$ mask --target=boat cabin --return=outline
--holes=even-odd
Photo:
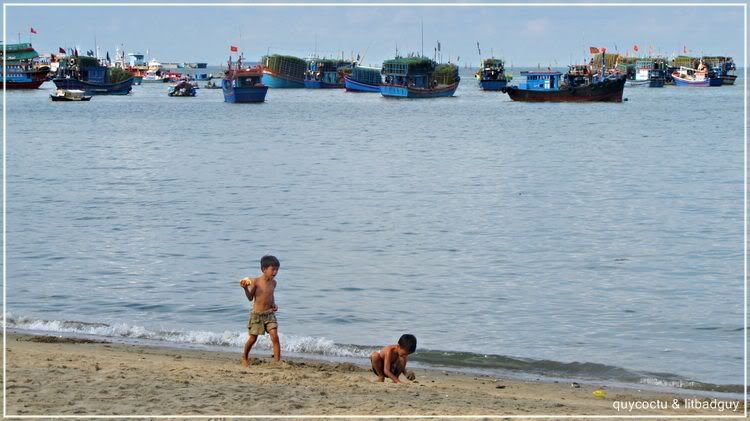
[[[481,72],[481,80],[505,80],[505,75],[504,62],[500,59],[490,58],[484,60]]]
[[[530,90],[559,90],[562,77],[562,73],[555,71],[524,71],[520,74],[526,77],[526,82],[519,85],[519,89]]]
[[[408,57],[406,58],[398,57],[394,59],[385,61],[380,72],[384,75],[384,83],[389,85],[414,87],[419,88],[431,88],[432,82],[431,78],[436,66],[435,62],[425,57]]]
[[[128,63],[130,67],[144,66],[147,64],[144,60],[144,54],[138,53],[129,53],[128,56],[129,61]]]
[[[255,74],[257,73],[250,74],[246,74],[238,73],[233,80],[233,86],[236,88],[241,88],[254,87],[261,83],[262,74]]]
[[[351,63],[342,60],[324,59],[314,59],[308,62],[307,69],[305,76],[306,80],[323,82],[329,84],[335,84],[340,83],[340,77],[339,72],[345,68],[351,66]]]

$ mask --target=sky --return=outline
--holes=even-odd
[[[606,47],[608,52],[632,53],[636,44],[642,54],[680,55],[686,48],[689,55],[732,55],[740,68],[744,63],[744,8],[735,6],[668,6],[650,7],[643,5],[619,7],[574,6],[572,2],[564,7],[540,6],[440,6],[354,7],[343,4],[334,7],[248,6],[213,6],[105,7],[89,5],[82,7],[37,5],[33,7],[6,5],[6,38],[8,42],[31,41],[38,52],[56,52],[59,47],[76,47],[84,51],[99,46],[102,56],[120,46],[127,52],[142,52],[162,62],[206,62],[213,66],[226,63],[232,45],[239,47],[247,61],[257,60],[267,52],[305,57],[316,52],[320,56],[363,57],[364,64],[378,65],[396,54],[421,53],[431,57],[439,40],[443,60],[476,66],[480,60],[477,41],[483,58],[493,55],[515,66],[563,66],[587,60],[589,47]],[[29,34],[32,26],[38,34]]]

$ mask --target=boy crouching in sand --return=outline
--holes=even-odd
[[[386,346],[379,351],[373,352],[370,356],[373,371],[377,376],[377,382],[383,382],[386,376],[390,378],[395,383],[400,383],[399,378],[400,374],[404,374],[408,380],[415,380],[415,374],[410,371],[406,371],[406,364],[409,355],[415,352],[417,343],[416,336],[409,334],[405,334],[400,337],[397,345],[392,345]]]
[[[268,331],[273,345],[273,357],[275,361],[280,361],[280,344],[277,331],[278,326],[276,317],[274,313],[278,310],[274,298],[274,291],[277,284],[275,279],[280,267],[280,261],[274,256],[267,255],[262,257],[260,263],[262,274],[256,278],[245,278],[240,281],[240,286],[244,289],[247,299],[254,302],[248,324],[248,332],[249,336],[245,344],[241,364],[245,367],[249,366],[249,354],[259,335],[263,335]]]

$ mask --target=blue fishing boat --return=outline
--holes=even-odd
[[[482,67],[478,73],[479,84],[481,89],[487,91],[500,91],[506,87],[510,79],[509,75],[505,75],[504,63],[502,59],[490,58],[483,60]]]
[[[56,76],[53,81],[58,89],[75,90],[80,90],[89,95],[126,95],[131,92],[134,79],[132,74],[122,69],[116,68],[108,68],[100,63],[98,59],[93,57],[74,56],[61,60]]]
[[[705,56],[701,58],[716,76],[714,77],[720,79],[722,85],[733,85],[737,77],[734,73],[736,66],[732,57],[710,56]]]
[[[257,103],[264,102],[268,87],[261,82],[264,75],[262,66],[257,66],[249,68],[242,68],[241,57],[237,62],[236,67],[232,67],[232,62],[230,58],[225,76],[222,82],[222,89],[225,102],[234,103]]]
[[[378,93],[380,92],[381,76],[381,69],[368,67],[354,66],[350,75],[345,75],[345,87],[347,92],[371,92]]]
[[[666,80],[666,70],[663,68],[659,69],[653,69],[649,70],[648,76],[649,80],[649,87],[664,87]]]
[[[401,98],[425,98],[448,97],[453,96],[459,84],[458,67],[452,64],[438,64],[434,61],[426,57],[398,57],[383,62],[382,72],[384,79],[381,89],[381,94],[386,97]]]
[[[306,62],[302,59],[292,56],[272,55],[262,57],[263,69],[262,83],[267,86],[274,89],[281,88],[285,89],[294,88],[305,88],[304,77],[306,69]]]
[[[710,78],[706,70],[699,70],[686,67],[681,67],[672,73],[672,78],[676,86],[689,87],[706,87],[710,86]]]
[[[504,89],[513,101],[539,102],[621,102],[626,79],[626,74],[616,74],[607,76],[604,65],[597,71],[586,65],[576,65],[569,68],[568,72],[564,75],[557,71],[535,71],[521,72],[521,76],[526,76],[526,82],[516,86],[509,86]]]
[[[319,89],[329,89],[344,88],[345,84],[344,80],[345,74],[351,71],[352,63],[342,60],[314,58],[308,61],[305,76],[304,84],[306,88]]]
[[[49,71],[49,66],[39,66],[34,62],[40,57],[30,43],[10,44],[5,44],[5,49],[7,56],[3,58],[3,46],[0,42],[0,59],[4,64],[6,77],[3,81],[3,85],[8,89],[38,89],[47,79],[47,74]]]

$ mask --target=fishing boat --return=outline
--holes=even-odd
[[[207,67],[207,63],[199,62],[192,62],[190,63],[185,63],[185,66],[189,68],[195,68],[202,69]]]
[[[488,58],[482,61],[482,67],[478,73],[479,75],[479,84],[481,89],[485,91],[500,91],[507,86],[507,84],[510,79],[509,75],[505,74],[504,64],[503,60],[494,58]]]
[[[133,83],[133,75],[121,68],[109,68],[93,57],[73,56],[61,62],[56,75],[53,81],[57,88],[71,90],[82,90],[91,95],[127,95],[131,91]]]
[[[248,67],[243,68],[241,56],[237,61],[234,67],[230,56],[224,79],[222,81],[222,88],[225,102],[234,103],[259,103],[264,102],[268,87],[261,82],[264,75],[262,66]]]
[[[710,86],[710,79],[707,70],[701,70],[685,67],[680,67],[679,69],[674,71],[671,76],[676,86],[697,87],[706,87]]]
[[[384,62],[381,73],[385,76],[381,88],[381,94],[386,97],[401,98],[424,98],[447,97],[453,96],[458,86],[460,79],[457,66],[450,64],[438,64],[434,61],[426,57],[398,57]]]
[[[736,66],[732,57],[709,56],[705,56],[701,58],[716,75],[722,81],[722,85],[733,85],[737,77],[734,73]]]
[[[162,70],[162,64],[155,59],[151,59],[147,64],[147,68],[142,78],[142,83],[164,83],[169,82],[169,79],[164,76],[167,73]]]
[[[345,88],[344,78],[346,69],[351,69],[352,63],[343,60],[331,59],[323,59],[315,58],[308,61],[304,84],[306,88],[319,89],[326,89]]]
[[[347,92],[370,92],[379,93],[380,91],[381,77],[381,69],[361,66],[353,66],[351,74],[345,75],[345,87]]]
[[[649,71],[654,68],[654,61],[650,59],[638,59],[634,65],[632,77],[626,78],[626,86],[631,87],[646,86],[650,86]]]
[[[263,71],[262,83],[271,88],[305,88],[305,81],[306,62],[302,59],[292,56],[272,55],[262,57]]]
[[[615,73],[608,75],[603,66],[599,71],[594,72],[590,66],[584,65],[570,66],[567,73],[549,70],[545,71],[527,71],[521,72],[521,76],[526,76],[526,82],[516,86],[508,86],[505,90],[513,101],[544,102],[621,102],[626,79],[625,74]]]
[[[666,70],[662,68],[663,69],[651,69],[648,74],[649,80],[649,87],[664,87],[666,80]]]
[[[58,89],[50,94],[50,99],[53,101],[88,101],[93,97],[90,95],[85,95],[85,91],[79,90],[74,90]]]
[[[47,75],[49,71],[49,66],[36,66],[35,61],[39,56],[30,43],[21,43],[17,44],[6,44],[4,47],[8,56],[3,56],[2,45],[0,45],[0,59],[4,61],[6,77],[3,81],[4,87],[8,89],[38,89],[47,79]]]
[[[173,97],[192,97],[196,96],[198,87],[193,83],[186,80],[182,80],[168,87],[168,96]]]

